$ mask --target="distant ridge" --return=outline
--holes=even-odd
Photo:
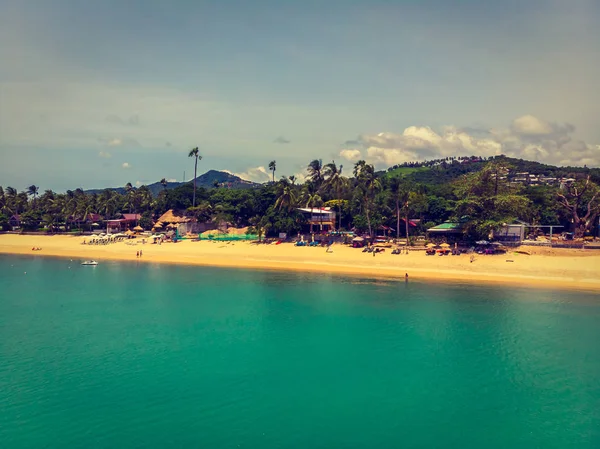
[[[251,189],[260,186],[260,184],[245,180],[235,175],[222,171],[214,170],[210,170],[196,178],[198,188],[216,188],[215,184],[222,188],[239,189]],[[160,181],[147,185],[153,196],[157,196],[164,188]],[[173,189],[186,184],[193,184],[193,180],[185,182],[168,182],[166,188],[168,190]],[[85,193],[91,194],[104,192],[105,188],[95,189],[86,190]],[[126,192],[124,187],[113,187],[108,189],[122,194]]]

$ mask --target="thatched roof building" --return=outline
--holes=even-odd
[[[175,224],[175,225],[187,223],[193,223],[197,221],[196,218],[192,217],[185,216],[184,212],[179,211],[175,211],[171,209],[166,212],[159,218],[154,226],[156,228],[160,228],[170,224]]]

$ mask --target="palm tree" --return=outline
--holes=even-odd
[[[166,179],[167,178],[162,178],[160,181],[160,183],[163,187],[164,190],[166,190],[168,185],[168,183]]]
[[[311,181],[315,183],[317,189],[320,189],[323,178],[323,169],[322,160],[317,160],[315,159],[308,164],[307,170],[309,174]]]
[[[322,203],[322,199],[317,192],[305,191],[306,208],[310,207],[311,211],[310,229],[310,233],[313,234],[313,211],[315,207],[319,207]]]
[[[404,213],[406,240],[408,247],[409,237],[409,221],[408,217],[409,211],[410,189],[408,184],[398,177],[393,177],[390,182],[390,189],[395,206],[397,221],[396,231],[397,238],[399,238],[400,226],[400,216],[401,208]]]
[[[200,154],[199,156],[199,151],[198,147],[194,147],[188,154],[188,158],[189,157],[195,158],[194,175],[194,179],[193,200],[193,206],[191,207],[195,207],[196,193],[196,186],[197,168],[198,160],[202,160],[202,156]]]
[[[268,166],[269,170],[273,172],[273,181],[272,181],[274,184],[275,180],[276,162],[275,160],[274,160],[272,160],[269,164]]]
[[[343,167],[341,164],[338,169],[334,161],[330,162],[332,163],[327,164],[324,168],[325,185],[329,188],[335,193],[338,205],[339,224],[338,229],[341,229],[341,189],[345,186],[346,182],[346,178],[342,177],[342,171]]]
[[[37,206],[36,201],[39,190],[39,187],[34,185],[30,185],[27,190],[27,194],[30,196],[33,196],[33,204],[34,208]]]
[[[288,211],[295,207],[297,200],[296,193],[293,185],[284,177],[280,182],[279,195],[274,206],[279,209],[286,208]]]
[[[373,165],[367,164],[362,160],[357,162],[354,169],[354,173],[357,179],[359,187],[361,191],[361,195],[363,199],[364,207],[370,237],[373,235],[371,223],[370,214],[372,203],[376,194],[381,188],[381,184],[375,174]]]

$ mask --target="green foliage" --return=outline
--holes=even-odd
[[[297,207],[317,208],[322,206],[334,208],[338,217],[337,229],[353,229],[373,235],[381,225],[389,226],[402,236],[407,233],[406,219],[419,218],[422,224],[419,229],[423,230],[447,220],[467,219],[466,234],[473,238],[487,237],[487,233],[516,218],[538,224],[554,224],[577,228],[579,235],[589,230],[600,212],[599,169],[583,167],[557,167],[500,156],[488,159],[472,156],[406,164],[390,168],[387,172],[376,172],[372,165],[361,160],[348,170],[354,177],[342,176],[343,167],[333,161],[325,164],[319,159],[312,160],[306,168],[307,182],[300,183],[294,175],[261,185],[239,182],[234,189],[223,172],[201,175],[212,181],[196,185],[194,207],[194,183],[172,184],[163,179],[153,189],[147,186],[135,187],[129,183],[116,191],[110,189],[85,194],[81,188],[62,193],[43,191],[33,184],[22,193],[11,187],[0,188],[0,228],[7,228],[10,217],[20,213],[23,228],[29,231],[43,226],[50,230],[92,229],[89,214],[100,214],[104,219],[119,218],[122,213],[135,212],[142,214],[141,226],[148,230],[157,218],[169,209],[183,211],[203,222],[214,221],[227,222],[239,227],[250,226],[257,235],[276,235],[280,232],[295,233],[307,226]],[[540,175],[575,178],[576,182],[564,185],[519,185],[508,181],[518,171]],[[194,167],[201,156],[193,151]],[[274,176],[276,167],[273,160],[270,167]],[[415,227],[409,227],[409,234],[415,234]]]
[[[10,218],[0,212],[0,230],[5,231],[6,231],[10,230],[9,219]]]

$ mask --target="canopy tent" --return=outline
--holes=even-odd
[[[427,231],[428,233],[445,234],[463,234],[463,224],[456,222],[446,222],[428,229]]]

